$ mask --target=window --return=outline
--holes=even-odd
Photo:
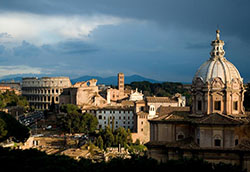
[[[198,110],[201,111],[202,109],[202,101],[200,100],[198,100]]]
[[[238,145],[238,141],[239,143],[238,139],[235,139],[235,146]]]
[[[100,114],[98,118],[101,119],[102,119],[102,116]]]
[[[179,134],[177,138],[179,140],[180,140],[184,139],[184,135],[183,134]]]
[[[233,104],[233,110],[236,110],[237,112],[238,108],[238,101],[234,101]]]
[[[221,140],[219,139],[215,139],[214,142],[214,146],[216,146],[220,147],[221,145]]]
[[[214,110],[216,110],[220,111],[221,109],[221,101],[215,101],[214,104]]]

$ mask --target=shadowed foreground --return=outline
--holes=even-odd
[[[212,172],[227,171],[238,172],[242,171],[239,166],[233,166],[229,164],[220,164],[214,165],[210,163],[199,160],[187,160],[169,161],[166,163],[157,163],[157,161],[145,157],[141,157],[135,156],[130,159],[113,159],[108,162],[93,163],[89,160],[83,159],[77,161],[69,157],[60,155],[48,155],[45,153],[34,149],[26,150],[13,150],[2,148],[0,148],[0,162],[1,168],[10,171],[27,171],[25,172],[33,171],[31,172],[64,171],[86,172],[91,171],[99,172],[106,171],[120,171],[128,172],[133,170],[134,171],[187,171],[194,172],[198,171],[207,172],[214,171]]]

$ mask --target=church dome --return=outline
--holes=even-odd
[[[193,79],[194,82],[197,78],[198,78],[204,82],[205,83],[210,83],[216,78],[220,78],[223,83],[226,84],[226,83],[230,83],[234,80],[239,80],[242,84],[243,80],[241,77],[239,72],[235,66],[224,57],[225,53],[224,48],[223,50],[224,42],[225,41],[220,40],[220,31],[218,30],[215,32],[217,33],[216,40],[212,41],[211,45],[213,47],[210,53],[211,56],[209,60],[202,64],[196,73]]]

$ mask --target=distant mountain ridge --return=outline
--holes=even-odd
[[[98,84],[113,85],[117,85],[117,76],[103,77],[95,76],[91,76],[85,75],[87,76],[83,76],[75,79],[71,79],[72,84],[77,83],[75,82],[86,81],[92,79],[96,79],[98,80]],[[140,81],[147,81],[153,83],[160,83],[163,81],[159,81],[152,79],[146,78],[139,75],[133,75],[129,76],[125,76],[125,84],[130,84],[131,82]]]
[[[72,84],[75,84],[76,82],[85,81],[92,79],[97,79],[97,84],[113,85],[117,85],[117,76],[104,77],[96,76],[85,75],[74,79],[71,79]],[[164,81],[159,81],[152,79],[143,77],[139,75],[133,75],[129,76],[125,76],[125,84],[130,84],[131,82],[140,81],[147,81],[153,83],[161,83]],[[9,82],[13,80],[16,82],[20,82],[22,81],[22,77],[43,77],[43,75],[41,74],[37,75],[31,74],[33,75],[24,74],[26,75],[11,75],[3,77],[0,80],[1,81]]]

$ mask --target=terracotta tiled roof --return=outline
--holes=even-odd
[[[125,100],[121,101],[122,106],[134,106],[134,102],[132,101]]]
[[[188,114],[183,114],[185,113],[180,114],[176,113],[172,113],[172,114],[161,115],[161,116],[151,119],[150,121],[159,121],[174,122],[179,122],[181,121],[186,122],[190,122],[190,119],[188,118]]]
[[[190,114],[186,112],[173,112],[173,113],[164,115],[151,119],[150,121],[172,122],[189,122],[194,124],[203,125],[238,125],[243,123],[243,121],[241,120],[235,119],[231,117],[226,115],[217,114],[204,115],[200,115]]]
[[[160,116],[163,115],[169,114],[175,112],[176,111],[189,112],[190,111],[190,107],[174,107],[160,106],[159,110],[159,114]]]
[[[137,116],[144,118],[148,116],[149,114],[146,112],[141,111],[135,114],[139,115]]]
[[[153,102],[158,103],[156,102],[169,103],[175,103],[179,102],[175,99],[172,99],[168,97],[146,97],[146,101],[149,102]]]
[[[238,125],[242,123],[240,120],[237,120],[233,118],[226,115],[219,114],[215,113],[215,114],[206,115],[200,119],[196,120],[196,123],[199,124],[206,124],[210,125],[208,124],[221,125]]]

